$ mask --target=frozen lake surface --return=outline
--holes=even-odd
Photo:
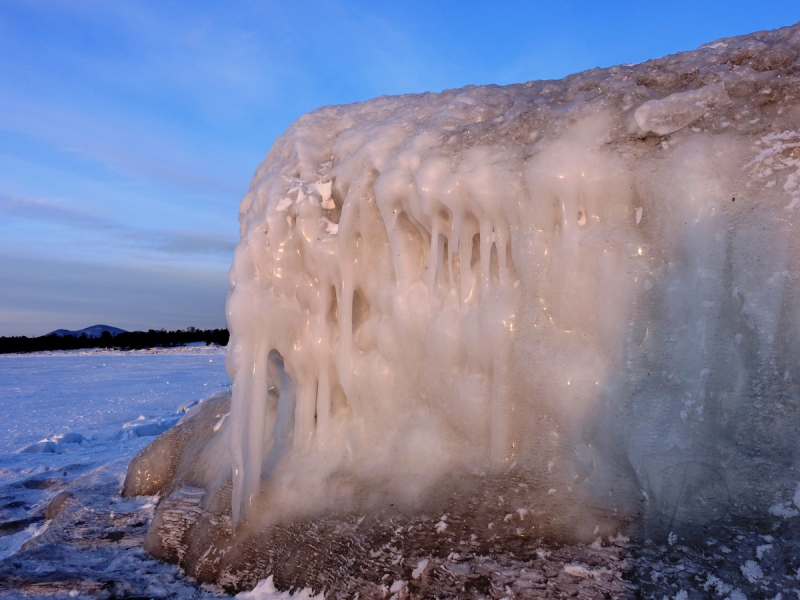
[[[78,433],[88,439],[108,439],[120,434],[126,423],[141,420],[174,416],[179,408],[230,387],[230,381],[225,371],[224,349],[217,347],[191,346],[170,351],[112,352],[93,351],[0,355],[0,456],[8,455],[30,444],[59,434]]]
[[[79,351],[0,356],[0,573],[0,597],[62,596],[105,597],[136,592],[153,597],[208,595],[196,586],[182,580],[177,568],[160,564],[139,550],[154,498],[123,500],[118,493],[129,459],[182,416],[186,408],[215,393],[229,389],[231,383],[225,371],[224,348],[193,346],[164,350],[127,352],[111,351]],[[66,490],[61,519],[71,515],[71,521],[58,528],[58,518],[45,520],[45,511],[54,497]]]

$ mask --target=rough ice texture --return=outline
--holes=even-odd
[[[518,469],[532,482],[530,502],[553,512],[583,506],[593,526],[597,510],[632,520],[659,534],[711,524],[728,515],[755,516],[792,499],[800,466],[800,325],[798,213],[800,197],[800,25],[721,41],[694,51],[636,65],[591,70],[556,81],[466,88],[320,109],[301,118],[273,145],[240,206],[241,237],[231,272],[228,370],[234,382],[229,416],[208,434],[216,449],[189,481],[197,506],[214,506],[228,520],[228,533],[245,539],[268,524],[390,505],[413,511],[444,490],[442,481],[459,473],[492,478]]]

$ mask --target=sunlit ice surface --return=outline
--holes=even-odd
[[[240,209],[241,235],[231,272],[229,371],[235,384],[227,428],[234,522],[253,511],[263,486],[273,484],[269,511],[325,506],[332,474],[346,470],[410,502],[439,476],[454,469],[505,469],[515,463],[548,475],[559,495],[634,511],[642,499],[653,509],[666,502],[677,479],[704,501],[673,517],[691,522],[724,515],[732,505],[775,504],[798,480],[787,468],[796,464],[798,324],[796,209],[800,204],[800,132],[797,107],[771,108],[740,94],[743,85],[764,96],[777,93],[769,70],[709,68],[690,87],[653,68],[648,88],[632,68],[586,73],[561,82],[473,88],[322,109],[302,118],[276,144],[258,170]],[[696,52],[696,63],[713,58],[714,48]]]

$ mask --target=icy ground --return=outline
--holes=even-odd
[[[0,598],[33,597],[199,597],[214,596],[182,578],[177,568],[156,561],[139,550],[155,498],[121,499],[118,492],[130,458],[181,417],[188,406],[231,386],[224,367],[224,348],[191,346],[153,352],[83,351],[0,356]],[[57,495],[60,502],[50,504]]]
[[[179,418],[176,409],[228,388],[230,383],[225,371],[224,349],[204,345],[127,352],[104,350],[88,350],[0,356],[0,456],[11,454],[30,444],[64,434],[79,435],[97,441],[136,436],[141,431],[142,421],[163,418],[172,424]],[[151,436],[161,432],[152,427]],[[60,440],[51,440],[58,446]]]

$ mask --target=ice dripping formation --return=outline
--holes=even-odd
[[[565,80],[504,87],[487,86],[323,108],[301,118],[276,144],[260,167],[240,208],[241,236],[232,267],[228,317],[233,337],[227,362],[234,384],[227,438],[233,473],[232,517],[238,522],[255,502],[263,483],[287,464],[323,479],[342,469],[416,479],[453,468],[507,467],[514,461],[556,466],[565,486],[595,483],[594,495],[621,494],[620,477],[654,502],[665,500],[673,470],[697,485],[715,484],[714,501],[757,496],[776,486],[763,475],[797,466],[798,323],[796,214],[800,203],[800,115],[797,103],[797,28],[773,34],[779,41],[724,42],[654,65],[591,71]]]
[[[679,526],[707,525],[727,515],[789,514],[797,510],[800,425],[800,313],[797,222],[800,206],[800,26],[719,41],[695,51],[635,65],[592,70],[560,80],[395,97],[313,111],[291,126],[268,153],[240,206],[241,237],[230,274],[228,370],[234,382],[229,416],[214,417],[182,468],[169,467],[168,490],[204,488],[202,506],[209,514],[232,514],[232,537],[246,524],[389,503],[414,510],[443,476],[523,472],[542,489],[531,502],[544,511],[587,505],[647,521],[664,534]]]

